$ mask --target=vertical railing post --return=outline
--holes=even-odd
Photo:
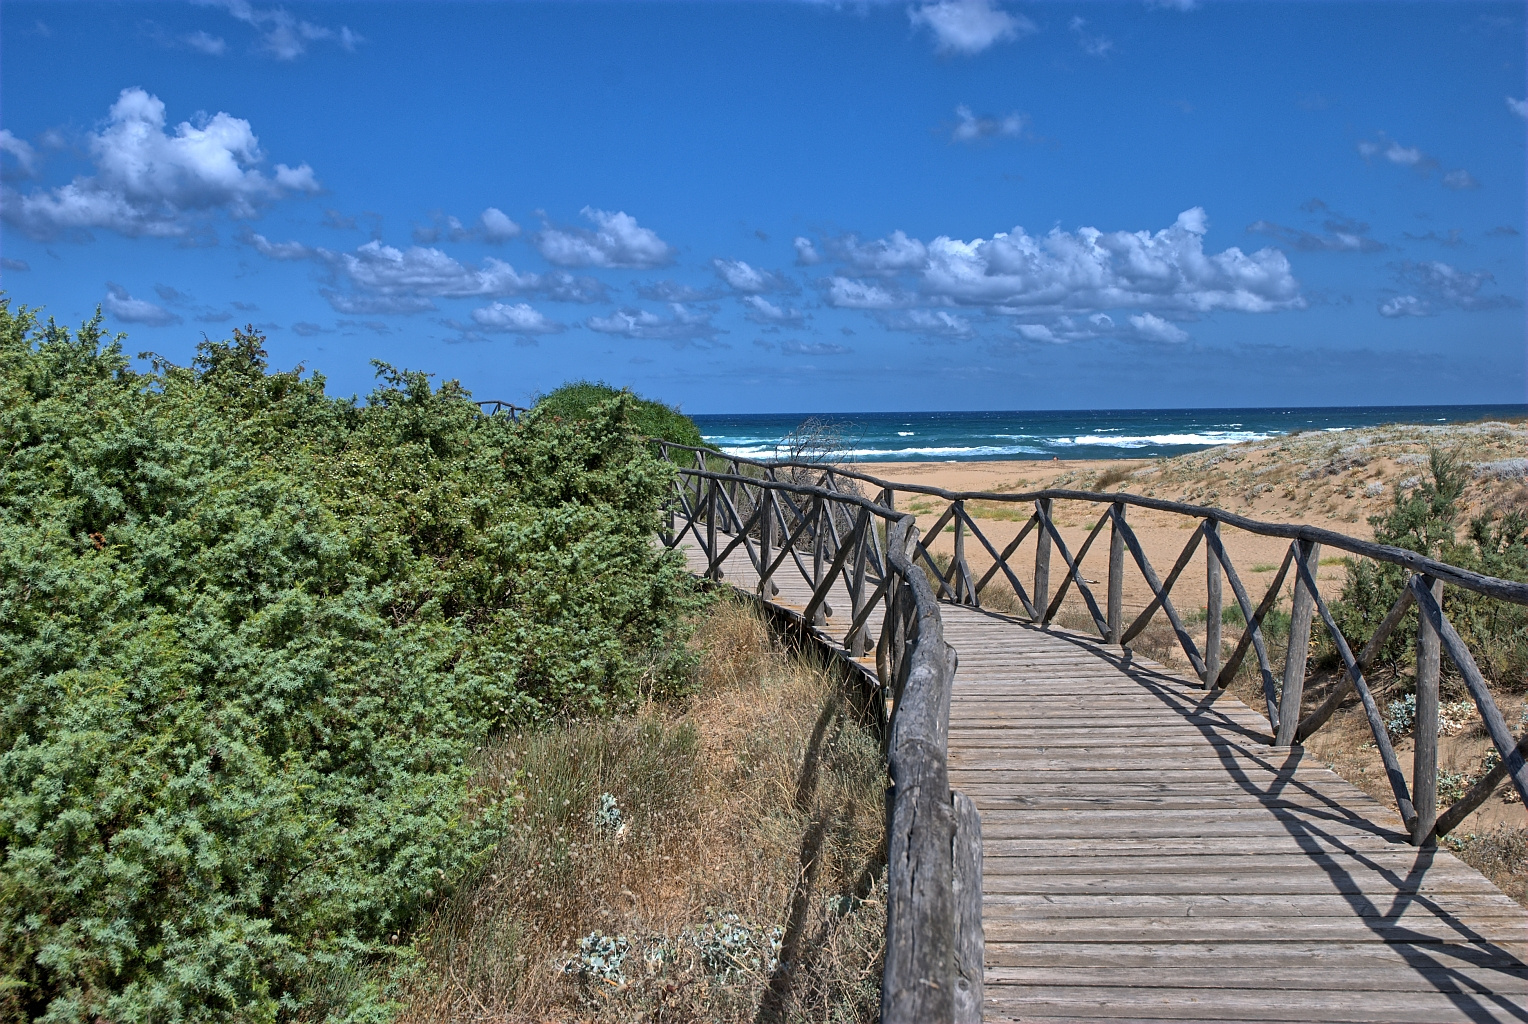
[[[1036,508],[1039,519],[1037,526],[1037,543],[1035,558],[1033,604],[1042,616],[1041,625],[1049,625],[1044,617],[1049,601],[1049,572],[1051,545],[1051,540],[1048,528],[1050,522],[1052,506],[1052,498],[1041,498],[1036,501]]]
[[[770,569],[773,556],[772,544],[775,504],[773,490],[761,483],[760,488],[760,499],[762,511],[760,518],[760,568],[759,595],[767,601],[773,596]]]
[[[819,495],[814,495],[814,509],[812,577],[812,589],[814,593],[821,584],[823,573],[826,539],[825,516],[831,514],[824,499]],[[825,602],[816,609],[811,625],[820,627],[826,624]]]
[[[1223,602],[1221,565],[1215,551],[1217,546],[1208,542],[1205,546],[1206,553],[1206,624],[1204,688],[1208,690],[1213,688],[1220,671],[1221,663],[1222,606]],[[1204,528],[1207,539],[1211,537],[1218,539],[1219,525],[1215,519],[1206,519]]]
[[[953,503],[955,528],[954,551],[952,563],[954,575],[954,595],[956,604],[966,604],[970,603],[965,587],[965,527],[963,517],[964,501],[958,500]]]
[[[707,551],[708,567],[707,576],[714,580],[720,580],[723,575],[718,557],[717,528],[718,482],[713,478],[708,480],[709,485],[705,504],[706,512]]]
[[[1440,638],[1427,615],[1419,615],[1416,654],[1413,778],[1412,795],[1417,817],[1413,825],[1412,842],[1415,846],[1433,845],[1435,841],[1433,834],[1437,817],[1437,775],[1439,710]],[[1434,599],[1442,607],[1443,582],[1423,575],[1422,582],[1429,588]]]
[[[851,590],[851,623],[859,619],[866,603],[865,588],[869,546],[872,542],[870,533],[874,526],[869,510],[860,508],[857,527],[853,535],[855,544]],[[862,657],[868,649],[867,637],[868,623],[863,623],[848,634],[845,639],[845,646],[851,657]]]
[[[1286,746],[1292,743],[1298,726],[1308,657],[1311,626],[1315,608],[1314,595],[1306,584],[1304,574],[1297,574],[1292,604],[1289,637],[1279,709],[1279,723],[1274,742],[1275,746]],[[1296,557],[1304,564],[1312,581],[1316,579],[1319,563],[1320,544],[1302,539],[1297,541]]]
[[[1105,642],[1119,645],[1123,629],[1123,582],[1125,551],[1126,547],[1124,540],[1122,527],[1125,521],[1126,505],[1122,502],[1114,502],[1112,507],[1107,604],[1107,618],[1108,634]]]

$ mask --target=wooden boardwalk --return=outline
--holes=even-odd
[[[960,653],[949,717],[950,783],[973,799],[983,822],[986,1019],[998,1021],[1528,1021],[1528,913],[1452,854],[1409,846],[1395,814],[1294,748],[1270,748],[1267,721],[1228,695],[1201,711],[1202,690],[1158,665],[1083,636],[1038,628],[976,609],[943,606],[945,637]],[[777,604],[800,609],[810,594],[798,575],[780,573]],[[758,579],[741,553],[729,557],[727,582],[752,590]],[[687,550],[693,569],[705,570],[699,551]]]

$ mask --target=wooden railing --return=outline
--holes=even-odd
[[[530,409],[499,400],[479,400],[474,402],[485,416],[506,415],[518,425],[521,414],[528,413]]]
[[[994,588],[1012,596],[1025,618],[1041,626],[1052,625],[1070,589],[1076,588],[1094,630],[1104,642],[1128,647],[1158,615],[1164,617],[1206,691],[1205,706],[1224,693],[1250,653],[1255,657],[1273,746],[1301,743],[1323,727],[1346,699],[1357,691],[1400,815],[1415,845],[1431,844],[1456,827],[1507,778],[1528,804],[1528,736],[1514,738],[1467,646],[1444,612],[1444,585],[1518,605],[1528,605],[1528,584],[1481,575],[1404,549],[1368,542],[1311,526],[1265,523],[1216,508],[1126,494],[1050,489],[1026,493],[961,492],[885,480],[837,466],[808,463],[764,463],[668,443],[664,454],[680,468],[680,492],[707,479],[724,480],[734,487],[807,479],[827,495],[874,493],[874,515],[893,520],[897,494],[918,495],[945,504],[921,539],[910,528],[908,557],[926,567],[938,600],[979,607]],[[1408,575],[1400,595],[1358,653],[1338,625],[1316,582],[1323,548],[1401,567]],[[1439,683],[1444,652],[1462,680],[1500,761],[1447,809],[1438,808]],[[1413,606],[1418,610],[1413,764],[1410,786],[1365,675],[1388,639]],[[1290,542],[1281,564],[1256,603],[1228,555],[1220,533],[1225,526]],[[1128,521],[1132,506],[1198,520],[1166,577],[1160,577]],[[1301,716],[1313,621],[1320,616],[1346,675],[1320,705]],[[1206,616],[1201,649],[1170,597],[1201,545],[1204,549]],[[1033,508],[1015,537],[999,548],[966,509],[971,501]],[[1291,575],[1293,582],[1287,652],[1278,668],[1271,662],[1263,626]],[[1079,503],[1103,510],[1074,555],[1055,524],[1056,502]],[[1107,588],[1101,604],[1080,566],[1107,526],[1109,550]],[[723,510],[690,505],[702,529],[731,528],[730,544],[753,527],[738,517],[735,499]],[[1224,583],[1228,583],[1245,624],[1229,655],[1222,659],[1221,609]],[[1127,555],[1142,577],[1152,599],[1127,625],[1123,597]],[[928,541],[953,527],[953,551],[946,566],[930,551]],[[1031,532],[1034,536],[1031,568],[1015,569],[1014,559]],[[967,554],[973,540],[991,562],[979,573]],[[832,546],[832,531],[805,531],[809,543]],[[862,644],[860,606],[857,598],[850,638]],[[1052,589],[1053,560],[1060,560],[1059,584]]]
[[[848,622],[841,648],[852,659],[875,652],[875,703],[884,731],[889,776],[886,958],[882,982],[881,1019],[890,1023],[980,1021],[982,1004],[981,859],[980,821],[970,799],[949,789],[947,770],[948,705],[957,656],[944,640],[938,605],[930,580],[913,562],[922,546],[913,517],[836,487],[832,479],[812,483],[707,469],[705,454],[697,453],[695,466],[679,466],[665,543],[675,548],[689,538],[705,553],[707,578],[724,580],[728,558],[742,551],[758,576],[757,593],[767,598],[778,594],[777,576],[797,572],[811,589],[800,618],[826,635],[827,618]],[[840,591],[850,602],[839,616],[828,602]],[[661,445],[669,455],[689,450]],[[871,632],[878,611],[879,629]]]

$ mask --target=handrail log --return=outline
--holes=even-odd
[[[1212,506],[1203,506],[1118,492],[1110,493],[1051,488],[1032,492],[1007,492],[952,491],[928,485],[896,482],[837,467],[835,474],[899,491],[926,494],[949,500],[1013,503],[1058,499],[1122,503],[1148,509],[1217,520],[1221,524],[1259,535],[1318,544],[1397,565],[1494,598],[1528,606],[1528,585],[1491,577],[1444,563],[1402,548],[1362,540],[1315,526],[1271,523],[1256,520]],[[787,462],[769,463],[737,457],[736,462],[766,469],[810,467],[811,463]],[[847,493],[834,491],[835,496],[850,498]],[[673,448],[687,447],[672,443]]]

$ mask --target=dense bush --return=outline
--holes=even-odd
[[[380,366],[381,384],[364,405],[325,397],[322,377],[267,370],[258,333],[200,346],[194,365],[136,373],[95,319],[73,334],[0,301],[0,909],[0,1018],[66,1021],[369,1019],[385,1015],[389,977],[408,965],[410,923],[493,848],[505,810],[470,788],[472,751],[497,729],[559,711],[597,711],[689,679],[682,611],[694,600],[681,565],[650,545],[667,476],[632,426],[633,400],[617,395],[575,421],[532,413],[520,427],[482,415],[454,382],[432,389],[425,375]]]
[[[534,408],[542,413],[571,420],[580,420],[591,416],[595,409],[623,395],[628,396],[631,402],[630,421],[637,431],[647,436],[696,447],[705,445],[696,423],[676,409],[656,401],[639,397],[627,390],[618,390],[602,382],[580,381],[567,383],[538,399]]]
[[[1429,477],[1410,490],[1397,489],[1391,509],[1370,519],[1376,541],[1415,551],[1451,564],[1501,578],[1528,582],[1528,514],[1515,508],[1502,515],[1489,511],[1470,521],[1459,539],[1462,497],[1469,479],[1467,468],[1443,452],[1431,452]],[[1445,586],[1444,610],[1487,678],[1500,685],[1521,689],[1528,681],[1528,609],[1453,586]],[[1403,567],[1354,558],[1349,564],[1341,600],[1333,606],[1333,616],[1356,652],[1367,641],[1401,593],[1407,575]],[[1418,612],[1412,609],[1383,646],[1376,661],[1394,671],[1414,662]]]

